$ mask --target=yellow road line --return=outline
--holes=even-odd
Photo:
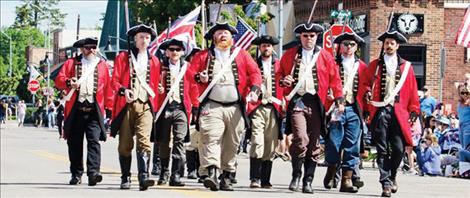
[[[229,197],[222,196],[218,193],[217,192],[213,192],[203,189],[186,189],[182,187],[161,186],[162,188],[170,190],[188,196],[198,198],[209,198],[213,197],[222,198],[227,198]],[[57,161],[65,162],[68,163],[69,161],[68,157],[43,150],[30,150],[29,152],[42,157]],[[100,167],[102,172],[106,172],[113,173],[110,175],[120,176],[120,170],[116,170],[111,168],[104,167]],[[137,183],[137,177],[133,177],[136,181]],[[156,186],[156,189],[159,189],[160,186]]]

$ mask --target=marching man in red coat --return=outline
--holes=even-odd
[[[106,141],[106,131],[103,120],[104,116],[110,118],[113,102],[113,97],[112,90],[110,86],[111,82],[109,76],[108,66],[104,60],[96,56],[97,38],[86,38],[76,41],[72,46],[76,48],[80,48],[81,53],[78,57],[68,59],[64,64],[54,83],[57,88],[66,90],[68,94],[65,98],[66,100],[64,114],[64,137],[67,141],[70,164],[70,170],[72,177],[69,183],[72,185],[80,184],[82,175],[84,170],[83,163],[83,138],[86,137],[87,143],[87,165],[88,185],[93,186],[102,181],[102,175],[100,174],[101,152],[99,141]]]
[[[282,112],[282,103],[283,97],[282,88],[279,83],[279,76],[275,76],[280,66],[278,61],[273,57],[274,45],[278,44],[280,40],[268,35],[263,35],[253,40],[252,44],[258,45],[261,53],[260,57],[258,57],[257,62],[263,76],[262,92],[257,103],[249,103],[247,112],[250,116],[251,122],[251,136],[250,141],[251,145],[250,154],[250,172],[251,188],[272,188],[270,181],[272,166],[272,160],[278,143],[278,139],[283,137],[280,133],[280,115]]]
[[[420,108],[416,81],[413,69],[410,62],[401,58],[397,53],[400,44],[407,42],[406,38],[400,33],[396,31],[387,31],[377,38],[383,42],[383,50],[385,54],[370,63],[366,73],[366,84],[370,91],[366,92],[366,97],[369,102],[368,109],[373,119],[371,125],[372,136],[375,143],[378,155],[377,162],[380,173],[380,180],[383,189],[382,196],[389,197],[398,190],[396,178],[397,174],[397,170],[402,160],[405,146],[412,146],[411,127],[410,123],[414,122],[419,114]]]
[[[293,134],[292,144],[289,149],[292,156],[292,169],[293,167],[292,179],[288,189],[293,191],[297,191],[302,172],[302,164],[305,170],[304,172],[302,193],[313,193],[312,183],[317,162],[319,158],[320,148],[319,137],[321,133],[325,135],[325,111],[324,106],[327,98],[328,90],[332,89],[336,106],[339,112],[344,112],[344,102],[341,81],[334,58],[326,51],[316,45],[317,36],[323,31],[323,27],[318,24],[312,23],[302,23],[295,27],[294,32],[300,35],[300,39],[301,43],[298,47],[287,50],[281,59],[280,82],[284,87],[284,94],[288,102],[285,134]]]
[[[198,125],[202,147],[199,149],[202,171],[201,175],[205,176],[204,186],[214,191],[219,189],[217,177],[217,169],[221,168],[223,172],[220,184],[220,190],[233,191],[232,184],[230,180],[230,174],[236,172],[236,159],[237,151],[240,141],[240,137],[247,127],[246,108],[245,103],[256,103],[262,82],[260,71],[257,65],[248,52],[238,47],[232,47],[233,43],[233,35],[237,33],[236,29],[226,23],[217,23],[208,32],[204,38],[213,40],[213,44],[209,49],[198,52],[193,58],[191,64],[192,69],[195,73],[195,77],[200,95],[199,100],[201,102],[198,119]]]
[[[136,136],[136,146],[139,188],[141,190],[147,190],[148,187],[154,185],[154,180],[149,180],[149,161],[151,153],[151,148],[150,137],[153,125],[154,113],[156,110],[158,85],[160,77],[160,64],[157,58],[148,52],[147,48],[150,42],[156,38],[156,32],[151,27],[141,24],[128,30],[127,34],[130,38],[134,37],[135,46],[131,47],[130,52],[122,52],[116,57],[114,67],[112,78],[113,87],[116,99],[113,115],[113,122],[111,125],[111,135],[115,136],[119,133],[119,143],[118,148],[121,171],[121,189],[129,189],[131,181],[130,179],[131,175],[130,171],[132,155],[131,155],[134,145],[134,141],[133,137]]]
[[[185,47],[185,42],[175,39],[170,39],[159,47],[165,51],[165,58],[161,65],[161,78],[158,90],[157,118],[157,122],[155,126],[155,139],[158,143],[161,163],[160,177],[157,184],[161,185],[166,183],[168,179],[168,172],[170,157],[172,158],[171,173],[169,184],[171,186],[182,186],[186,185],[181,180],[181,173],[185,163],[185,151],[184,142],[189,142],[189,122],[192,109],[199,106],[197,86],[194,81],[194,74],[189,71],[189,64],[183,58]],[[170,148],[170,140],[172,140],[172,145]]]
[[[355,55],[358,47],[365,42],[361,37],[354,33],[344,33],[335,38],[334,43],[338,44],[338,52],[336,60],[342,81],[343,87],[343,93],[346,103],[345,111],[341,114],[336,113],[333,108],[330,112],[331,118],[328,124],[329,133],[325,141],[325,160],[328,165],[328,169],[324,179],[324,188],[331,189],[335,184],[334,180],[336,172],[341,169],[342,173],[340,192],[350,192],[354,193],[358,191],[359,160],[359,156],[362,125],[362,110],[365,102],[364,99],[365,86],[363,85],[364,75],[367,65]],[[353,179],[353,172],[357,173]],[[327,105],[327,110],[332,102]]]

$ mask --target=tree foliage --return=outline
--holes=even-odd
[[[50,24],[52,28],[61,28],[65,26],[64,20],[67,14],[61,12],[59,8],[54,8],[59,2],[59,0],[22,0],[23,4],[16,7],[16,15],[15,21],[13,27],[19,28],[28,27],[32,27],[37,28],[40,22],[46,20],[50,20],[51,24]]]
[[[25,54],[26,47],[29,45],[34,46],[42,46],[45,38],[43,34],[37,29],[31,27],[19,29],[11,27],[0,30],[12,38],[12,77],[8,77],[9,63],[9,57],[10,53],[9,48],[9,39],[3,34],[0,35],[0,94],[17,95],[22,99],[29,100],[30,97],[29,92],[25,91],[27,82],[22,82],[22,80],[26,74],[29,79],[29,74],[27,71],[27,66]]]

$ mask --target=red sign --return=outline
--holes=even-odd
[[[337,24],[333,24],[328,31],[324,32],[323,37],[323,48],[329,52],[333,55],[333,49],[337,49],[333,47],[333,42],[336,37],[343,33],[343,25]],[[353,29],[346,25],[344,28],[344,32],[353,33]]]
[[[33,94],[34,94],[39,90],[40,86],[40,84],[38,80],[32,79],[34,80],[30,80],[28,84],[28,90]]]

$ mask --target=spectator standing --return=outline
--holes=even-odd
[[[430,95],[430,91],[428,90],[427,86],[424,86],[423,91],[424,95],[421,99],[420,97],[420,109],[423,114],[424,114],[425,118],[431,116],[433,113],[435,109],[436,105],[436,99]]]
[[[47,110],[48,126],[49,129],[51,129],[56,125],[55,120],[56,122],[56,110],[57,108],[54,103],[52,99],[50,99],[49,101],[48,99]]]
[[[63,137],[63,129],[64,111],[64,106],[65,102],[62,98],[60,101],[56,101],[54,102],[56,107],[57,107],[56,114],[56,118],[58,129],[59,135],[59,139]]]
[[[35,123],[36,127],[38,127],[42,126],[43,119],[44,105],[41,99],[40,99],[36,102],[35,106],[37,109],[35,113]]]
[[[17,113],[18,127],[22,126],[24,125],[24,121],[26,113],[26,103],[25,105],[24,100],[20,100],[18,103],[17,108]]]

